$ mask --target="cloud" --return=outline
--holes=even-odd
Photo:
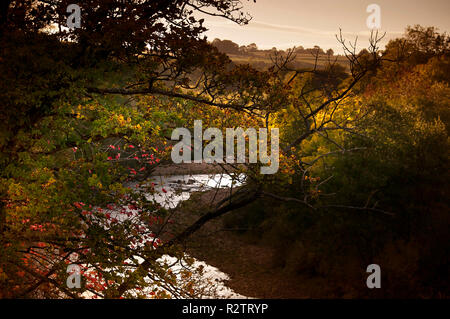
[[[298,26],[281,25],[277,24],[268,23],[259,21],[251,21],[247,27],[257,29],[266,30],[270,30],[282,32],[286,32],[303,34],[307,33],[307,34],[327,36],[334,36],[335,32],[326,31],[315,29]]]
[[[326,37],[330,37],[334,38],[339,31],[340,30],[322,30],[311,28],[299,26],[287,25],[283,25],[270,23],[259,21],[251,20],[248,25],[244,26],[239,26],[233,22],[227,21],[211,21],[208,25],[212,27],[222,27],[229,28],[238,29],[238,27],[241,32],[243,28],[248,30],[249,29],[255,30],[263,32],[268,30],[277,32],[288,33],[293,33],[301,35],[306,35]],[[343,36],[359,36],[370,37],[370,30],[361,30],[363,31],[351,32],[347,32],[343,31]],[[403,31],[386,31],[387,35],[394,36],[403,34]]]

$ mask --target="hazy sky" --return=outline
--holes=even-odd
[[[450,30],[450,0],[340,0],[257,0],[256,2],[243,0],[245,9],[253,18],[247,26],[239,26],[226,20],[214,17],[207,17],[205,23],[209,30],[206,34],[211,42],[214,38],[229,39],[241,45],[255,43],[262,49],[275,47],[284,49],[289,47],[298,46],[310,47],[318,45],[325,49],[331,48],[340,53],[340,48],[335,37],[341,27],[347,39],[353,39],[358,34],[360,48],[366,47],[369,30],[366,24],[366,20],[369,15],[366,11],[368,5],[374,3],[381,7],[381,31],[387,32],[386,41],[401,35],[407,25],[421,24],[423,26],[437,26],[441,32]]]

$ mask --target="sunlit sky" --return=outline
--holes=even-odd
[[[436,26],[441,32],[450,30],[450,0],[375,0],[369,1],[355,0],[256,0],[255,4],[253,0],[243,0],[244,10],[253,17],[247,26],[239,26],[222,18],[214,17],[205,18],[205,25],[209,30],[206,34],[211,42],[214,38],[229,39],[241,45],[256,43],[260,49],[268,49],[275,47],[282,49],[301,45],[305,47],[312,47],[318,45],[325,49],[332,48],[337,53],[341,53],[342,51],[335,37],[341,27],[345,37],[350,40],[354,40],[357,35],[360,48],[367,47],[369,31],[365,21],[369,15],[366,11],[368,5],[374,3],[379,5],[381,9],[381,31],[387,34],[382,46],[390,39],[401,36],[408,25]]]

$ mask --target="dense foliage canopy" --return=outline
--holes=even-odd
[[[237,0],[132,1],[92,0],[83,2],[81,28],[65,28],[69,0],[4,1],[0,10],[0,297],[200,297],[203,293],[192,270],[174,273],[169,262],[160,261],[162,256],[184,257],[184,242],[207,222],[234,211],[227,222],[257,230],[261,236],[275,236],[284,259],[298,271],[313,271],[337,281],[360,275],[375,258],[390,266],[393,285],[385,293],[393,295],[401,290],[413,295],[448,294],[448,288],[439,284],[439,278],[448,278],[448,212],[449,46],[449,38],[432,28],[410,27],[404,37],[390,42],[384,51],[378,50],[379,34],[372,34],[368,49],[358,52],[339,37],[349,63],[341,65],[328,53],[328,63],[305,70],[292,67],[293,51],[273,55],[274,66],[264,72],[232,61],[203,37],[205,28],[199,14],[219,16],[242,25],[250,21]],[[184,227],[172,227],[174,210],[166,208],[146,196],[156,191],[146,180],[160,163],[169,163],[170,135],[175,127],[191,127],[196,118],[213,127],[280,127],[281,137],[280,171],[272,176],[259,174],[258,163],[244,168],[248,182],[205,211],[197,221]],[[67,288],[67,264],[81,264],[84,278],[82,290]],[[328,266],[336,255],[348,271]],[[408,250],[403,254],[392,253],[395,249]],[[406,274],[415,280],[398,279]]]

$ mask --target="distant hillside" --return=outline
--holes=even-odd
[[[220,51],[227,54],[231,58],[233,62],[240,64],[249,64],[257,69],[264,70],[273,65],[271,58],[275,53],[286,53],[288,50],[281,50],[274,47],[268,50],[264,50],[258,49],[257,45],[254,43],[248,45],[240,46],[232,41],[230,40],[221,40],[216,38],[212,41],[212,45],[216,46]],[[335,55],[332,49],[325,51],[318,46],[311,48],[304,48],[301,46],[293,48],[295,54],[295,59],[290,63],[291,67],[299,69],[314,67],[317,53],[318,55],[317,64],[319,68],[325,66],[330,59],[333,63],[337,58],[337,62],[347,67],[348,66],[348,62],[345,56]]]

